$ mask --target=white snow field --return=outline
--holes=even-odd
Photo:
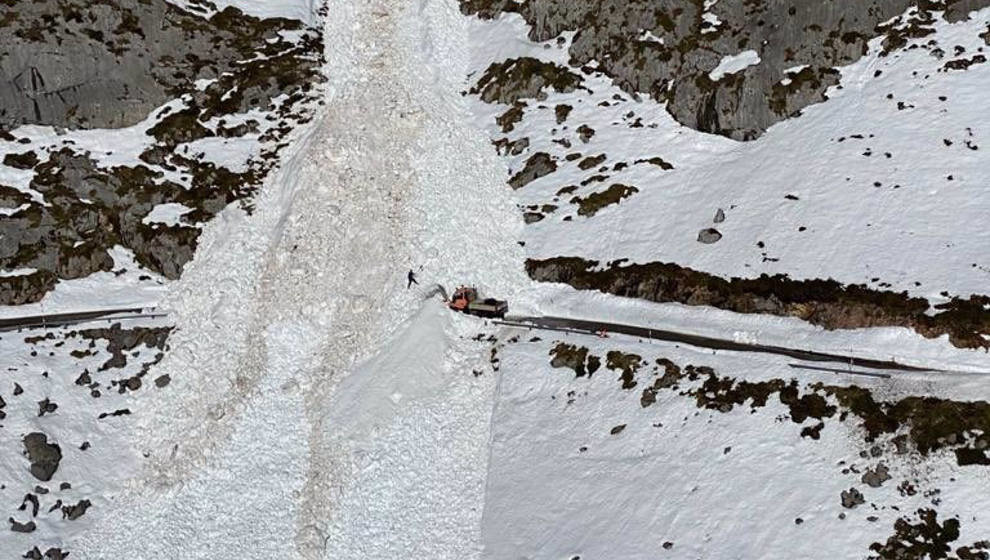
[[[876,398],[894,402],[914,394],[973,402],[990,398],[988,354],[955,348],[943,337],[932,341],[901,327],[829,332],[796,319],[734,313],[676,304],[655,304],[557,285],[543,285],[536,306],[541,313],[642,325],[763,343],[822,350],[957,371],[953,374],[899,374],[887,379],[790,369],[787,359],[705,350],[656,342],[508,329],[502,336],[501,367],[483,521],[484,558],[871,558],[870,544],[887,542],[899,517],[916,524],[918,508],[938,509],[940,518],[959,518],[961,534],[946,551],[985,539],[990,530],[985,489],[990,475],[982,466],[958,466],[952,452],[891,454],[889,440],[871,446],[854,415],[842,422],[825,422],[820,441],[798,434],[816,421],[795,425],[776,396],[764,407],[737,406],[727,413],[701,408],[682,389],[659,391],[655,405],[639,403],[656,358],[714,368],[719,375],[751,382],[797,378],[802,390],[815,383],[867,386]],[[671,262],[725,277],[785,273],[794,278],[828,278],[908,292],[940,304],[949,295],[986,294],[990,271],[990,236],[980,224],[990,209],[986,117],[981,100],[990,86],[990,67],[980,63],[963,72],[940,70],[948,60],[984,52],[990,9],[958,24],[939,23],[931,39],[946,52],[964,52],[940,60],[924,49],[908,49],[880,58],[877,40],[866,57],[842,70],[842,87],[830,89],[827,102],[805,108],[801,116],[777,124],[756,142],[741,143],[691,130],[674,122],[659,103],[633,100],[602,75],[584,76],[586,88],[529,101],[523,119],[507,134],[494,120],[509,107],[473,100],[477,121],[493,139],[529,140],[526,151],[503,157],[514,173],[537,151],[551,154],[559,168],[513,192],[520,208],[541,209],[544,218],[525,227],[526,257],[579,256],[600,261]],[[473,80],[492,63],[524,55],[567,66],[567,42],[532,43],[522,17],[510,14],[489,21],[473,20]],[[602,368],[589,378],[551,367],[548,352],[558,340],[583,348],[602,359]],[[614,182],[635,186],[638,192],[589,216],[580,216],[570,198],[598,192]],[[646,363],[633,389],[621,388],[620,372],[605,366],[607,353],[616,350],[641,355]],[[861,482],[863,473],[883,462],[893,480],[875,488]],[[697,243],[698,230],[714,226],[725,236],[713,246]],[[844,508],[839,495],[853,487],[863,492],[865,505]],[[749,56],[725,61],[712,72],[733,71],[758,61]],[[584,171],[577,162],[602,153],[608,158]],[[556,121],[555,106],[573,106],[564,124]],[[585,124],[596,133],[583,143],[576,129]],[[674,169],[637,162],[660,156]],[[720,207],[727,219],[712,224]]]
[[[990,80],[989,64],[975,64],[964,71],[942,68],[950,60],[972,58],[989,49],[980,35],[990,24],[990,10],[982,10],[961,23],[936,22],[934,35],[913,41],[946,52],[941,60],[922,48],[909,48],[880,57],[880,38],[870,42],[871,52],[842,71],[841,88],[830,88],[828,101],[805,108],[801,116],[776,123],[758,141],[742,143],[693,130],[676,123],[661,105],[644,96],[638,103],[600,74],[585,76],[584,88],[568,93],[546,90],[546,99],[530,103],[521,122],[505,134],[494,120],[509,107],[473,99],[478,121],[493,138],[530,139],[529,150],[505,159],[516,172],[533,153],[546,152],[556,160],[559,169],[530,183],[515,193],[520,206],[552,204],[560,208],[525,229],[526,254],[533,258],[578,255],[605,263],[622,257],[633,262],[672,262],[723,277],[786,273],[795,279],[831,277],[842,283],[889,284],[891,288],[942,303],[942,290],[964,297],[985,292],[990,278],[990,230],[976,226],[990,210],[990,200],[984,193],[990,178],[990,133],[983,102]],[[522,55],[566,65],[568,43],[532,43],[522,17],[509,14],[493,21],[472,20],[474,82],[491,63]],[[636,187],[639,192],[590,216],[579,216],[570,200],[603,190],[615,182]],[[564,157],[575,152],[587,156],[607,155],[603,163],[585,171]],[[713,246],[696,243],[699,230],[715,226],[724,237]],[[565,123],[557,125],[553,108],[562,103],[573,107]],[[583,124],[596,131],[587,143],[580,142],[577,130]],[[674,167],[670,171],[644,161],[658,156]],[[718,208],[725,210],[725,222],[712,224]],[[563,196],[557,192],[569,184],[579,188]]]
[[[822,558],[865,558],[870,544],[886,540],[896,519],[939,500],[939,512],[950,512],[962,521],[961,535],[954,547],[984,539],[990,529],[989,502],[985,489],[990,477],[982,467],[957,467],[950,452],[923,461],[901,457],[878,459],[859,455],[864,446],[856,422],[826,422],[819,441],[799,436],[800,431],[818,422],[810,418],[799,426],[788,419],[788,409],[773,397],[763,409],[742,405],[726,413],[698,408],[693,398],[662,390],[648,408],[639,403],[643,388],[653,382],[645,367],[636,377],[640,385],[631,390],[620,389],[619,372],[603,367],[589,377],[576,378],[573,370],[550,368],[546,344],[525,342],[534,333],[520,332],[521,342],[506,346],[494,425],[484,524],[485,558]],[[986,378],[933,379],[923,376],[876,380],[814,372],[794,374],[784,358],[711,351],[660,343],[638,343],[633,339],[551,334],[546,339],[584,346],[603,359],[608,351],[633,352],[649,361],[665,357],[680,365],[710,366],[721,374],[753,382],[796,375],[805,381],[843,384],[851,380],[885,398],[932,393],[963,400],[987,397]],[[859,477],[879,461],[887,466],[892,480],[875,489],[862,484]],[[854,509],[842,508],[839,494],[853,486],[861,490],[867,503]],[[904,497],[897,488],[902,480],[920,480],[918,486],[941,491]],[[626,426],[617,434],[610,433],[616,426]]]
[[[484,22],[461,15],[457,0],[330,0],[325,7],[312,0],[224,0],[256,15],[293,17],[325,25],[325,102],[311,123],[294,131],[280,168],[266,179],[250,213],[231,207],[205,226],[196,255],[177,282],[142,282],[109,274],[66,283],[39,305],[0,310],[2,316],[74,308],[99,290],[99,305],[157,305],[169,318],[148,325],[174,325],[164,358],[149,374],[172,379],[167,389],[146,397],[109,395],[99,406],[138,405],[125,420],[96,423],[85,395],[28,386],[30,404],[51,396],[66,406],[65,475],[94,507],[70,528],[44,523],[31,537],[0,535],[0,551],[21,553],[40,541],[69,550],[73,559],[527,559],[862,558],[893,534],[894,522],[927,507],[962,524],[952,550],[990,535],[990,470],[980,465],[958,466],[951,450],[902,453],[890,438],[868,442],[856,416],[826,418],[817,439],[800,434],[818,421],[793,422],[778,396],[721,409],[699,408],[687,379],[643,401],[660,357],[751,383],[796,378],[806,395],[810,384],[868,387],[879,401],[926,395],[960,401],[990,400],[990,357],[900,328],[827,331],[796,319],[639,301],[528,280],[524,259],[576,255],[602,260],[669,261],[719,275],[755,276],[764,272],[869,283],[873,277],[928,299],[988,292],[990,234],[981,225],[990,206],[988,148],[969,149],[989,134],[981,100],[990,85],[988,64],[960,72],[938,72],[943,62],[919,48],[880,58],[875,51],[843,71],[842,88],[754,142],[741,143],[683,128],[653,101],[633,101],[602,76],[586,77],[585,89],[533,102],[509,139],[530,138],[528,152],[500,158],[489,141],[506,135],[493,122],[505,109],[463,94],[491,62],[524,55],[565,63],[567,43],[532,44],[518,15]],[[449,312],[435,295],[436,283],[450,289],[462,282],[510,302],[511,314],[548,314],[611,321],[907,363],[954,373],[919,372],[879,378],[792,369],[784,357],[709,350],[618,336],[607,338],[506,327]],[[600,172],[640,191],[590,217],[577,215],[566,197],[544,220],[524,226],[519,208],[551,202],[558,190]],[[935,41],[975,52],[990,19],[989,9],[965,23],[938,25]],[[586,348],[603,362],[592,376],[552,365],[550,351],[559,341]],[[505,179],[537,150],[558,158],[559,170],[512,192]],[[50,363],[15,337],[0,336],[0,358],[39,375]],[[7,417],[2,446],[20,451],[20,436],[38,426],[32,410]],[[580,170],[563,158],[576,150],[586,157],[607,152],[608,171]],[[640,355],[645,363],[628,385],[609,352]],[[723,239],[711,246],[694,239],[724,208]],[[861,477],[882,463],[892,478],[875,487]],[[168,223],[184,211],[176,205],[160,208],[148,219]],[[563,102],[575,107],[564,125],[556,124],[553,107]],[[865,502],[844,508],[840,495],[859,488]],[[584,122],[597,131],[586,145],[573,132]],[[632,162],[657,156],[675,165],[673,170]],[[240,146],[200,146],[225,159]],[[12,455],[4,471],[25,472],[23,457]],[[99,455],[76,451],[79,439],[91,440]],[[573,193],[584,197],[601,186],[591,182]],[[88,356],[81,363],[97,367],[103,356]],[[406,288],[409,269],[420,284]]]

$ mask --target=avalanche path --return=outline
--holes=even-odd
[[[328,102],[311,129],[298,137],[294,153],[260,195],[254,215],[227,213],[208,228],[196,257],[163,306],[177,320],[171,351],[158,370],[172,375],[174,390],[139,414],[133,436],[134,473],[92,530],[80,536],[79,557],[392,558],[396,557],[465,558],[478,555],[495,380],[488,363],[488,346],[468,340],[480,327],[476,319],[452,315],[428,295],[432,283],[474,282],[484,291],[515,299],[527,284],[518,240],[522,225],[504,183],[506,171],[482,133],[473,127],[461,97],[468,62],[466,22],[453,0],[351,2],[330,0],[326,25]],[[422,285],[406,290],[405,274],[415,268]]]

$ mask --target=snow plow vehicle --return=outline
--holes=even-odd
[[[498,318],[504,318],[508,310],[508,302],[491,298],[479,299],[477,289],[472,287],[467,287],[463,286],[456,289],[452,297],[446,302],[450,309],[464,313],[481,317]]]

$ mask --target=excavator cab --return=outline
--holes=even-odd
[[[460,286],[447,303],[450,309],[472,315],[489,318],[504,318],[508,310],[508,306],[507,302],[489,298],[483,300],[479,299],[477,288],[472,287]]]
[[[471,302],[477,300],[477,289],[463,286],[456,289],[448,304],[450,308],[458,311],[465,312],[467,311]]]

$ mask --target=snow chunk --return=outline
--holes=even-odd
[[[654,42],[662,45],[664,42],[663,38],[655,36],[650,30],[643,30],[638,40],[646,42]]]
[[[796,75],[809,66],[805,64],[801,65],[793,66],[784,70],[785,77],[779,81],[780,84],[786,86],[792,84],[792,77]]]
[[[19,269],[7,270],[0,270],[0,277],[10,277],[25,276],[36,273],[38,269],[32,268],[17,268]]]
[[[710,12],[706,12],[702,14],[702,20],[706,25],[702,27],[701,33],[704,34],[715,32],[717,28],[722,22],[716,15]]]
[[[759,63],[761,59],[755,50],[748,50],[737,54],[724,57],[718,65],[709,74],[709,78],[713,81],[718,81],[727,74],[733,74],[743,70],[748,67]]]
[[[715,13],[709,12],[719,0],[705,0],[703,8],[702,18],[703,24],[701,30],[701,34],[714,33],[722,23]]]
[[[148,224],[163,224],[169,226],[179,225],[181,216],[191,211],[192,209],[180,203],[166,203],[155,206],[143,219],[141,223]]]

